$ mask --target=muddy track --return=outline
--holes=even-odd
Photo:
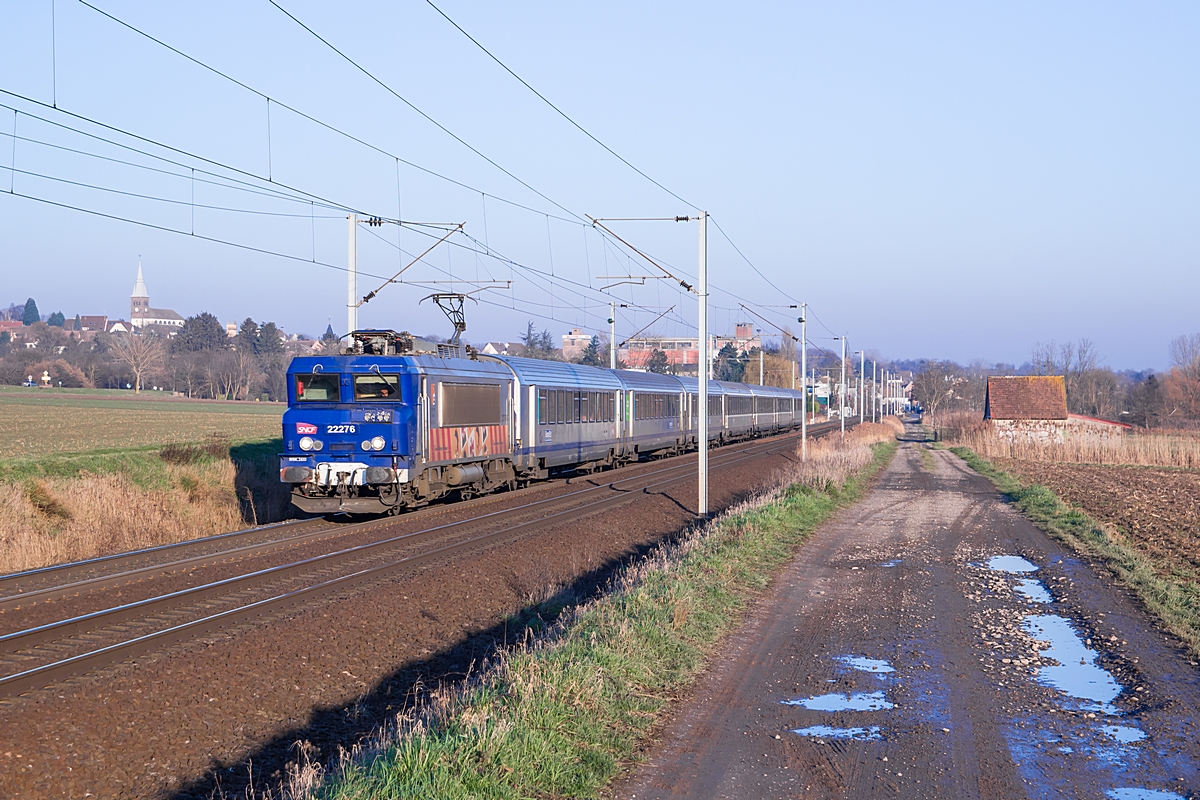
[[[922,464],[920,444],[906,443],[866,499],[815,534],[776,582],[670,722],[644,765],[611,792],[611,797],[812,798],[1147,798],[1179,800],[1200,791],[1200,667],[1102,566],[1078,559],[1004,504],[990,483],[947,452],[933,452],[933,468]]]
[[[621,503],[558,514],[527,512],[528,529],[437,558],[419,566],[329,593],[316,601],[225,627],[83,677],[62,680],[52,689],[0,704],[0,727],[8,738],[0,748],[0,796],[63,796],[208,797],[218,785],[234,792],[247,781],[252,760],[256,781],[268,780],[298,756],[297,743],[326,758],[338,744],[354,742],[428,686],[462,671],[546,613],[598,591],[616,566],[690,524],[695,500],[694,459],[674,476],[664,474],[656,487],[649,473],[669,467],[668,461],[639,465],[637,491],[622,491]],[[744,459],[733,447],[715,451],[711,499],[716,509],[738,501],[794,461],[794,439],[740,447],[768,451]],[[495,496],[491,508],[613,482],[614,472],[529,493]],[[440,525],[466,516],[464,503],[446,507]],[[409,524],[404,517],[373,524],[372,538],[389,524]],[[94,594],[131,593],[141,584]],[[149,582],[163,586],[193,574]],[[539,508],[567,510],[548,502]]]

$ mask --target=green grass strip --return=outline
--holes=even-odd
[[[126,476],[134,485],[144,489],[160,489],[169,487],[165,466],[160,454],[163,449],[162,444],[130,448],[0,459],[0,484],[13,483],[44,478],[75,478],[85,474],[118,474]],[[282,449],[282,442],[279,438],[233,444],[229,449],[229,457],[239,464],[247,463],[262,464],[267,473],[273,473],[277,465],[276,456]],[[200,457],[199,462],[213,461],[212,457]]]
[[[949,447],[950,451],[961,458],[973,469],[986,477],[1026,516],[1040,529],[1080,553],[1100,559],[1122,582],[1134,589],[1148,609],[1159,618],[1170,631],[1187,643],[1193,654],[1200,656],[1200,585],[1193,574],[1173,570],[1166,576],[1153,561],[1134,546],[1113,536],[1103,525],[1082,511],[1065,503],[1051,490],[1039,484],[1025,484],[1015,476],[998,468],[967,447]]]
[[[426,798],[445,800],[484,798],[593,797],[636,753],[674,694],[692,681],[720,640],[738,625],[745,608],[824,519],[863,495],[872,477],[895,455],[896,443],[876,445],[871,463],[843,485],[819,492],[793,485],[766,503],[718,521],[705,535],[689,538],[682,546],[666,548],[625,572],[611,594],[567,613],[544,643],[507,655],[479,681],[450,699],[440,713],[431,712],[365,762],[352,762],[315,794],[328,800]]]

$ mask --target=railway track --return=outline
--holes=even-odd
[[[0,636],[0,697],[11,697],[201,637],[230,630],[261,617],[269,617],[333,593],[340,593],[419,568],[430,562],[500,545],[535,531],[632,502],[637,497],[664,490],[695,475],[694,455],[640,465],[632,476],[622,470],[596,475],[574,491],[501,509],[307,557],[23,629]],[[397,517],[330,528],[291,530],[282,538],[248,543],[235,533],[206,540],[209,549],[198,553],[186,548],[168,551],[172,560],[155,564],[143,563],[149,552],[163,553],[164,548],[127,555],[138,558],[123,562],[117,556],[108,560],[109,574],[82,577],[77,568],[93,569],[92,562],[62,567],[66,582],[15,595],[25,603],[100,589],[122,582],[145,580],[207,564],[237,561],[364,529],[395,526]],[[710,456],[710,469],[717,474],[745,461],[795,448],[795,434],[717,449]],[[398,518],[405,521],[436,516],[436,508]],[[833,426],[813,427],[812,435],[819,436],[834,430]],[[214,540],[233,547],[212,551]],[[130,566],[126,571],[110,572],[113,564]]]

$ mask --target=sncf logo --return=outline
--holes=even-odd
[[[313,424],[298,422],[296,425],[296,433],[299,435],[312,435],[318,433],[318,426]]]

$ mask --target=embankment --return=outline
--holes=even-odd
[[[849,434],[844,444],[834,435],[810,445],[808,463],[796,465],[777,486],[619,573],[609,592],[599,599],[564,611],[548,632],[530,645],[502,652],[470,680],[434,691],[430,700],[360,745],[338,765],[302,764],[291,770],[285,783],[257,796],[274,798],[467,797],[593,796],[628,762],[670,709],[671,699],[688,686],[721,641],[738,623],[748,605],[819,524],[842,506],[855,501],[895,452],[894,427],[867,424]]]

